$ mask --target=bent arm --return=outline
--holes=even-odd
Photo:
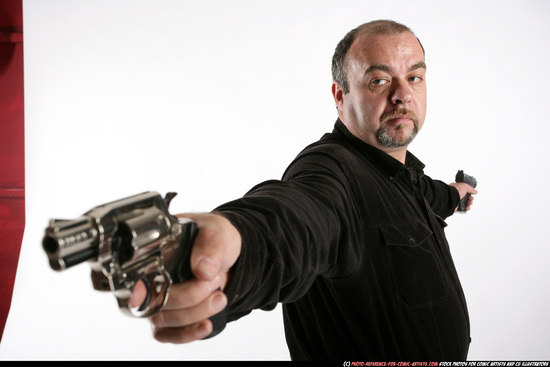
[[[433,211],[439,216],[444,219],[452,215],[455,211],[461,198],[457,189],[439,180],[434,180],[427,176],[423,176],[421,180],[421,184],[423,191],[425,197]]]
[[[468,194],[474,195],[478,193],[473,187],[465,183],[456,183],[447,184],[444,182],[438,180],[434,180],[427,176],[423,176],[421,183],[424,195],[433,211],[444,219],[454,214],[458,206],[459,201]],[[468,211],[473,202],[473,196],[470,196],[470,199],[467,208]]]

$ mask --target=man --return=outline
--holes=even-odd
[[[467,307],[444,233],[444,218],[454,213],[460,198],[478,192],[465,183],[446,184],[423,175],[423,164],[406,149],[422,127],[426,111],[426,68],[423,49],[415,35],[403,25],[390,21],[373,21],[350,32],[338,45],[333,60],[333,79],[332,90],[338,113],[334,131],[302,151],[286,171],[281,181],[268,181],[256,186],[241,199],[222,205],[210,214],[184,214],[197,222],[200,231],[195,241],[191,261],[196,279],[173,286],[165,309],[151,319],[155,337],[162,342],[184,343],[203,338],[211,332],[212,326],[207,318],[224,309],[230,322],[258,309],[270,310],[282,302],[286,337],[292,359],[357,360],[466,360],[470,339]],[[138,303],[140,290],[136,289],[133,302]]]

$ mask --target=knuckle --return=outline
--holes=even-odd
[[[191,307],[200,303],[209,293],[209,288],[207,283],[194,279],[173,286],[168,299],[167,307],[171,309],[178,309]]]

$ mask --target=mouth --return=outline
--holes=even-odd
[[[393,117],[386,120],[388,122],[396,123],[405,122],[414,121],[413,117],[412,117],[408,115],[400,115]]]
[[[403,109],[396,110],[383,114],[381,120],[381,125],[384,126],[389,123],[398,124],[412,122],[416,125],[418,120],[414,112],[409,110]]]

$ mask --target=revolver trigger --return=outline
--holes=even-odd
[[[125,297],[122,299],[118,298],[119,307],[124,311],[136,317],[148,317],[152,316],[162,309],[162,308],[166,302],[168,296],[168,292],[171,285],[171,279],[168,273],[164,271],[162,271],[155,274],[147,274],[138,280],[139,281],[143,282],[147,291],[145,298],[139,306],[133,308],[129,303],[130,297]]]

